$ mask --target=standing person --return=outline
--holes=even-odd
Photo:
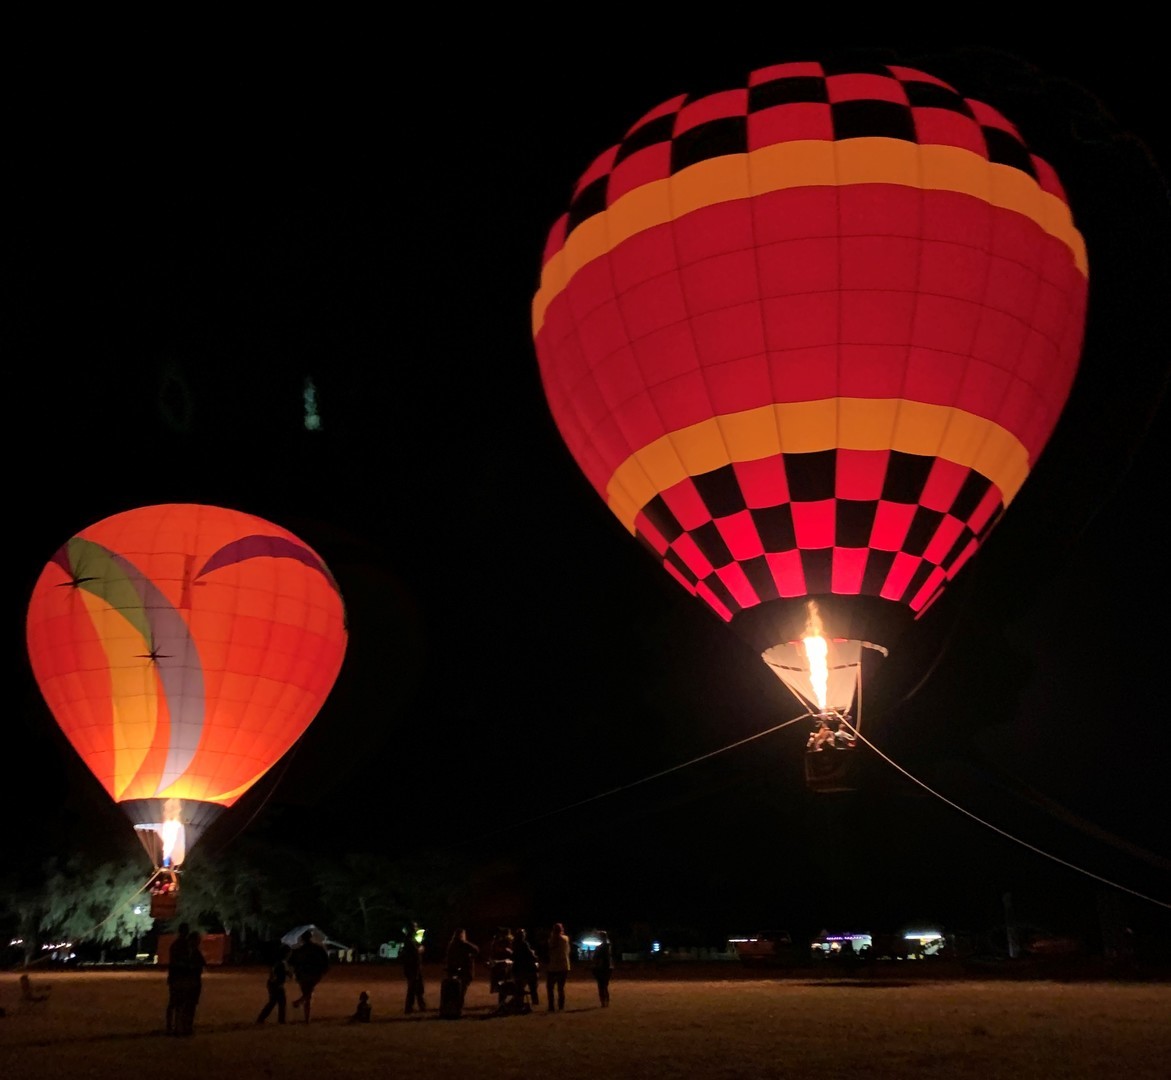
[[[538,984],[539,980],[539,963],[536,953],[528,939],[525,928],[518,928],[515,932],[512,945],[513,955],[513,978],[517,985],[528,992],[531,1005],[536,1006],[539,1002]]]
[[[546,995],[548,1011],[563,1010],[565,1002],[565,988],[568,975],[571,968],[571,945],[569,937],[565,934],[563,924],[559,922],[553,925],[548,944],[548,961],[546,971]]]
[[[608,1007],[610,1000],[609,985],[613,970],[613,955],[612,946],[607,932],[599,932],[600,942],[593,953],[593,972],[597,986],[599,1000],[602,1007]]]
[[[417,922],[411,921],[404,929],[405,939],[401,955],[406,988],[405,1013],[411,1014],[417,1006],[419,1012],[425,1012],[423,959],[425,948],[421,941]]]
[[[206,961],[201,949],[201,934],[195,930],[188,934],[185,959],[176,981],[177,1000],[176,1017],[176,1035],[189,1036],[193,1035],[193,1027],[196,1010],[201,997],[202,977]]]
[[[168,997],[165,1016],[165,1034],[176,1035],[178,1026],[177,1021],[179,998],[175,983],[180,979],[186,960],[190,928],[188,922],[182,922],[179,926],[175,939],[170,946],[167,959],[167,979]]]
[[[256,1023],[263,1024],[275,1007],[277,1011],[278,1023],[286,1023],[286,983],[290,975],[289,959],[292,951],[288,945],[282,945],[277,958],[270,971],[266,981],[268,999],[258,1016]]]
[[[475,961],[480,951],[478,946],[468,940],[465,928],[455,930],[449,943],[446,958],[446,969],[448,974],[457,976],[460,981],[463,995],[466,999],[467,990],[475,976]]]
[[[311,1006],[314,990],[329,967],[329,956],[324,946],[314,939],[311,930],[305,930],[301,935],[299,945],[292,952],[290,959],[295,979],[302,995],[292,1002],[293,1008],[302,1007],[305,1023],[311,1020]]]
[[[508,927],[500,927],[488,947],[488,960],[490,971],[490,992],[501,995],[500,1000],[503,1004],[502,984],[511,980],[513,961],[513,935]]]

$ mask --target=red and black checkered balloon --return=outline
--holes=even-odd
[[[762,649],[802,634],[808,600],[816,599],[828,634],[883,643],[928,608],[978,548],[1027,478],[1058,419],[1072,385],[1083,340],[1087,290],[1086,252],[1055,170],[1031,152],[1010,120],[927,73],[892,64],[838,66],[793,62],[751,72],[746,85],[695,99],[680,95],[650,112],[587,170],[548,239],[533,314],[534,341],[549,409],[574,459],[614,513],[678,581]]]

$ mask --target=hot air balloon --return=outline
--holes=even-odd
[[[785,63],[752,71],[744,84],[701,97],[678,95],[649,112],[586,170],[547,239],[532,314],[534,345],[548,408],[572,457],[597,493],[666,571],[755,648],[812,716],[856,724],[863,671],[876,670],[979,549],[1025,482],[1058,421],[1075,377],[1084,334],[1088,273],[1085,247],[1054,169],[1029,149],[1011,120],[925,71],[859,60]],[[840,767],[814,764],[811,752],[806,775],[813,787],[836,787]]]
[[[206,827],[264,776],[304,732],[332,691],[348,644],[344,605],[336,582],[321,557],[289,531],[248,513],[208,505],[168,504],[142,507],[107,517],[70,538],[45,566],[34,587],[27,614],[27,649],[37,683],[60,728],[100,783],[130,819],[155,863],[153,914],[160,918],[174,912],[180,866]]]

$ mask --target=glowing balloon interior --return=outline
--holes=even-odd
[[[97,522],[67,541],[44,568],[33,590],[27,616],[27,645],[35,678],[59,726],[103,787],[128,815],[158,867],[179,867],[209,822],[259,780],[300,737],[323,705],[341,669],[347,642],[344,605],[338,587],[322,559],[292,533],[247,513],[205,505],[169,504],[134,509]]]
[[[1030,473],[1058,421],[1075,377],[1084,331],[1088,273],[1085,247],[1054,169],[1028,148],[1012,121],[927,73],[893,64],[843,68],[809,61],[754,70],[743,85],[703,97],[677,96],[649,112],[580,176],[568,209],[549,233],[532,314],[535,347],[548,406],[568,449],[596,492],[664,569],[763,654],[786,646],[810,678],[801,642],[813,635],[889,648],[933,603],[985,540]]]

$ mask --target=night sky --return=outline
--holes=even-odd
[[[8,774],[36,785],[36,821],[14,782],[0,796],[15,861],[32,861],[58,841],[62,821],[84,821],[76,833],[120,827],[120,816],[54,727],[24,656],[24,608],[43,563],[77,530],[110,514],[151,502],[211,502],[250,511],[294,531],[326,558],[348,603],[351,643],[335,692],[296,749],[231,811],[240,827],[323,851],[455,851],[468,867],[511,863],[533,921],[711,923],[732,931],[803,925],[988,924],[1007,890],[1040,921],[1079,923],[1102,891],[1134,921],[1165,921],[1171,897],[1165,631],[1168,498],[1166,385],[1171,324],[1171,204],[1167,200],[1164,66],[1153,47],[1131,43],[1105,61],[1089,48],[1015,51],[925,43],[875,45],[882,58],[923,68],[1002,111],[1061,175],[1090,254],[1090,316],[1079,379],[1056,434],[1006,518],[905,647],[897,681],[863,730],[891,759],[954,807],[877,759],[856,794],[814,795],[802,781],[803,723],[677,769],[798,715],[792,697],[752,651],[654,564],[596,497],[564,449],[543,401],[529,325],[544,239],[583,170],[650,108],[676,94],[733,86],[752,68],[843,48],[831,39],[772,48],[745,34],[695,38],[677,52],[637,43],[478,52],[454,45],[425,79],[393,66],[331,78],[304,60],[226,54],[215,70],[143,62],[52,71],[9,104],[19,198],[8,209],[18,237],[8,263],[14,316],[5,320],[10,383],[9,648],[15,680],[7,718]],[[305,378],[315,384],[322,430],[303,427]]]

